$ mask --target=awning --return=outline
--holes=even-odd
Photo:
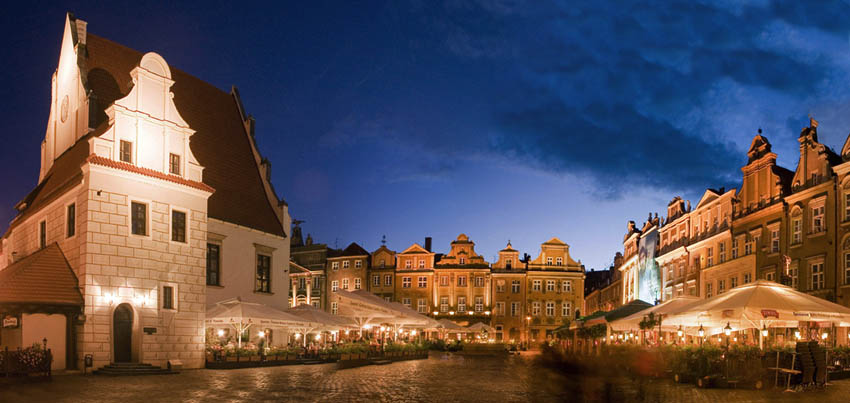
[[[448,319],[441,319],[438,321],[440,325],[446,332],[451,333],[467,333],[471,332],[467,329],[455,323]]]
[[[217,303],[212,307],[207,310],[205,322],[207,326],[224,325],[237,325],[246,326],[254,325],[264,327],[268,326],[289,328],[288,327],[312,326],[316,324],[295,315],[258,303],[244,302],[238,297],[233,299],[227,300]]]
[[[476,333],[485,332],[493,332],[493,328],[491,326],[487,325],[482,322],[479,322],[474,324],[467,327],[467,329],[471,331]]]
[[[669,316],[670,312],[674,312],[686,306],[691,305],[701,300],[695,296],[680,296],[625,317],[611,321],[609,324],[613,331],[625,331],[639,329],[640,322],[651,313],[662,318],[662,330],[671,330],[672,325],[667,325],[664,320]]]
[[[353,321],[349,319],[328,313],[313,306],[308,304],[302,304],[296,307],[284,311],[316,325],[322,330],[327,331],[337,331],[348,328],[357,328],[357,324]]]
[[[611,322],[628,316],[652,307],[652,305],[641,300],[634,300],[609,312],[598,312],[583,318],[578,319],[576,325],[570,327],[574,328],[581,324],[584,326],[591,326],[601,324],[607,324]]]

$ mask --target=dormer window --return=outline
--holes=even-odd
[[[466,262],[465,263],[465,258],[461,257],[460,259],[459,257],[459,263],[460,265],[464,265]]]
[[[121,140],[120,143],[120,161],[128,163],[132,163],[132,142]]]
[[[169,155],[169,173],[175,175],[180,175],[180,156],[172,153],[170,154]]]

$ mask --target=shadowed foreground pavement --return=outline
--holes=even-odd
[[[337,370],[334,364],[274,367],[232,370],[189,370],[177,375],[140,377],[103,377],[71,375],[55,376],[53,381],[10,385],[0,383],[0,402],[146,402],[291,401],[506,401],[512,402],[575,401],[713,402],[846,401],[850,395],[850,380],[836,381],[827,390],[804,393],[784,393],[777,391],[698,389],[690,385],[678,385],[666,380],[647,380],[640,382],[624,378],[607,380],[597,377],[567,376],[535,364],[534,356],[530,354],[503,358],[488,358],[432,355],[428,360],[399,362],[388,365]]]

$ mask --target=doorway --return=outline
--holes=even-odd
[[[118,306],[115,310],[113,316],[113,331],[114,341],[113,352],[114,362],[131,362],[132,352],[132,341],[133,313],[132,308],[126,303]]]

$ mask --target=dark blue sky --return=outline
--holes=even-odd
[[[819,120],[821,141],[840,150],[850,129],[850,3],[842,1],[814,6],[795,1],[591,2],[592,6],[536,1],[480,1],[278,2],[173,2],[167,7],[135,1],[132,6],[75,4],[19,6],[19,10],[4,9],[4,90],[0,167],[5,173],[0,184],[0,230],[13,218],[13,205],[35,185],[49,102],[51,75],[56,66],[65,10],[89,22],[89,31],[142,51],[157,51],[170,63],[223,89],[238,85],[247,110],[257,119],[257,136],[262,153],[273,161],[273,181],[278,192],[289,203],[292,216],[307,221],[304,227],[318,241],[342,247],[355,240],[371,251],[386,233],[390,247],[399,250],[430,235],[441,252],[460,231],[468,234],[489,261],[509,238],[516,247],[535,256],[539,244],[555,235],[571,245],[571,254],[589,267],[602,268],[619,249],[628,219],[641,223],[650,211],[663,215],[667,202],[677,194],[696,202],[706,187],[738,186],[746,149],[759,126],[773,144],[782,165],[794,170],[797,160],[796,136],[812,114]]]

